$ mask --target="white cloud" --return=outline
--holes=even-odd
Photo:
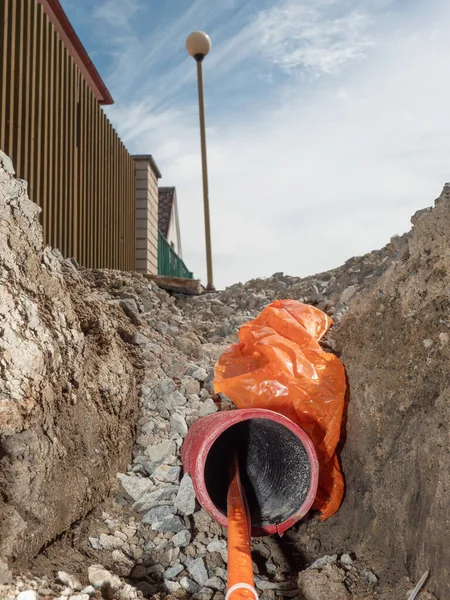
[[[369,27],[370,21],[366,15],[355,9],[342,13],[335,13],[336,1],[318,0],[313,3],[292,2],[288,0],[281,5],[261,12],[255,25],[260,32],[260,42],[266,56],[275,64],[289,71],[302,67],[316,73],[332,73],[340,66],[350,60],[363,57],[365,47],[370,44],[366,32]]]
[[[130,30],[132,26],[132,22],[136,14],[144,8],[140,0],[104,0],[101,2],[96,4],[93,8],[92,13],[92,17],[101,21],[103,26],[108,26],[113,28]]]
[[[311,7],[312,3],[293,0],[277,5],[273,12],[262,13],[220,46],[205,60],[205,74],[219,86],[221,76],[229,82],[231,99],[236,80],[226,57],[230,48],[238,49],[245,39],[249,43],[232,57],[233,68],[245,74],[246,61],[252,56],[265,56],[267,69],[273,68],[274,57],[266,54],[267,48],[286,48],[282,69],[314,75],[308,83],[293,75],[276,84],[270,95],[253,97],[253,105],[243,103],[242,108],[215,120],[209,119],[208,140],[214,259],[217,285],[221,286],[279,271],[302,276],[337,266],[349,257],[382,246],[394,234],[407,230],[411,213],[431,203],[447,178],[450,143],[448,111],[450,76],[447,65],[450,43],[446,28],[450,11],[443,2],[432,2],[405,21],[392,13],[382,16],[354,11],[354,5],[339,13],[339,2],[329,2],[329,14],[322,29],[315,16],[305,28],[299,5]],[[184,255],[188,267],[204,278],[204,241],[197,111],[194,103],[173,102],[167,107],[161,104],[157,87],[146,103],[122,102],[109,112],[132,152],[152,152],[163,173],[163,185],[177,185],[180,208]],[[267,30],[269,16],[282,24],[269,38],[255,32]],[[292,16],[288,19],[276,12],[281,7]],[[170,87],[170,73],[166,74],[164,94]],[[353,60],[366,51],[365,60]],[[178,65],[171,74],[183,72]],[[368,40],[377,41],[370,49]]]

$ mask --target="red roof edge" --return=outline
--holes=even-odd
[[[103,105],[112,105],[114,101],[101,77],[72,26],[59,0],[36,0],[42,5],[44,10],[48,15],[54,26],[61,38],[65,43],[73,59],[79,68],[92,90],[99,103]]]

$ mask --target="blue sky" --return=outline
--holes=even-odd
[[[197,276],[205,279],[204,240],[195,61],[185,53],[185,39],[192,30],[202,29],[209,33],[214,47],[204,62],[215,282],[219,287],[280,271],[301,277],[337,266],[349,258],[383,246],[395,234],[409,230],[409,218],[416,210],[432,204],[450,175],[450,4],[445,0],[249,0],[61,0],[65,10],[116,102],[106,111],[131,153],[152,153],[162,172],[161,185],[177,186],[184,260]]]

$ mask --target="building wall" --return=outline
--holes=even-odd
[[[177,255],[182,258],[181,254],[181,250],[178,237],[177,224],[177,213],[175,203],[173,204],[172,209],[169,228],[167,238],[167,240],[171,246],[173,243],[173,248]]]
[[[153,161],[149,158],[145,157],[135,157],[136,191],[136,270],[142,272],[153,274],[158,274],[158,179],[160,176],[159,172],[155,169]]]
[[[101,107],[96,97],[42,5],[38,0],[0,0],[0,147],[13,161],[18,177],[27,181],[30,198],[42,208],[41,219],[46,243],[57,248],[67,257],[73,257],[85,267],[131,270],[135,268],[135,196],[134,163]]]

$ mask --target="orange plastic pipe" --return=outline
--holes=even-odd
[[[254,580],[251,553],[251,521],[247,502],[240,478],[238,461],[236,454],[230,464],[230,482],[227,499],[228,533],[228,590],[238,584],[246,584],[254,588]],[[229,595],[229,600],[255,600],[255,595],[250,589],[238,588]]]

